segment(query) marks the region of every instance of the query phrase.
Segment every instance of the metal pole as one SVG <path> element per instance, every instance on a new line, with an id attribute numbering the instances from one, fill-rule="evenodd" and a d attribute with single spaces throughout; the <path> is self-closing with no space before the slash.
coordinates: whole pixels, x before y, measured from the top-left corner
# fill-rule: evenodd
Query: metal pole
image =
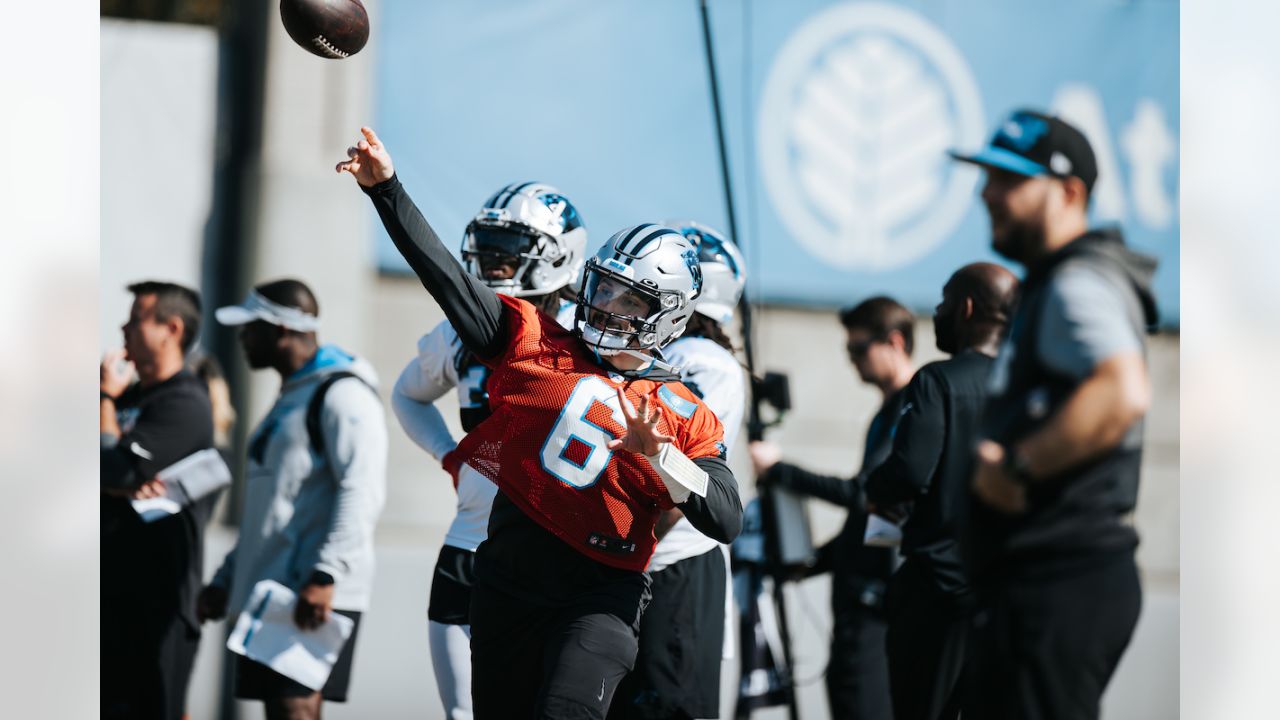
<path id="1" fill-rule="evenodd" d="M 245 439 L 248 431 L 248 376 L 233 329 L 221 326 L 214 320 L 213 311 L 220 306 L 240 302 L 249 282 L 249 258 L 256 239 L 258 181 L 258 167 L 262 138 L 268 24 L 273 5 L 256 0 L 233 0 L 223 5 L 219 31 L 218 84 L 214 174 L 211 210 L 205 229 L 201 286 L 204 303 L 205 344 L 224 367 L 234 406 L 239 409 L 240 418 L 234 429 L 232 443 L 236 481 L 230 491 L 227 520 L 238 524 L 243 492 L 243 465 Z M 219 720 L 234 720 L 239 716 L 233 695 L 234 655 L 222 651 Z"/>
<path id="2" fill-rule="evenodd" d="M 779 534 L 776 527 L 776 515 L 772 489 L 767 486 L 760 491 L 762 528 L 765 544 L 765 572 L 773 578 L 773 592 L 786 671 L 786 681 L 789 687 L 788 696 L 789 716 L 791 720 L 798 720 L 798 713 L 793 678 L 793 661 L 786 609 Z M 720 102 L 718 82 L 707 0 L 699 0 L 700 13 L 709 79 L 710 89 L 730 236 L 735 242 L 739 242 L 733 191 Z M 742 326 L 744 358 L 750 377 L 755 378 L 753 331 L 751 307 L 744 289 L 738 305 Z M 764 425 L 761 418 L 761 400 L 755 392 L 753 383 L 748 421 L 748 440 L 753 441 L 763 439 Z"/>

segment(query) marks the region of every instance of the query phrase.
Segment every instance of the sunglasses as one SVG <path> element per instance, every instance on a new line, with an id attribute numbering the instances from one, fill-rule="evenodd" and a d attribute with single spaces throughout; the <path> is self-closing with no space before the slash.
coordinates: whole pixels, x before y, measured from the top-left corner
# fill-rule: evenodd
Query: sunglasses
<path id="1" fill-rule="evenodd" d="M 856 342 L 847 342 L 846 347 L 850 357 L 858 359 L 864 358 L 869 352 L 872 346 L 877 343 L 884 343 L 886 339 L 877 337 L 862 341 Z"/>

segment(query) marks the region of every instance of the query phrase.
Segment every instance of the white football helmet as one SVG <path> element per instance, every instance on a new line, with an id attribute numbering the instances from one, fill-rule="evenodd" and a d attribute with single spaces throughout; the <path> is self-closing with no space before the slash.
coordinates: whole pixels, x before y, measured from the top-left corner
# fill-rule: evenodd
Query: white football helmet
<path id="1" fill-rule="evenodd" d="M 677 229 L 692 243 L 697 250 L 703 277 L 703 292 L 695 307 L 695 311 L 705 315 L 721 325 L 726 325 L 732 320 L 745 284 L 745 262 L 735 243 L 722 233 L 693 221 L 670 221 L 665 224 Z"/>
<path id="2" fill-rule="evenodd" d="M 461 254 L 466 269 L 498 293 L 519 297 L 543 295 L 558 291 L 573 282 L 581 271 L 587 241 L 586 230 L 575 207 L 560 191 L 550 185 L 534 182 L 510 184 L 488 199 L 466 229 Z M 504 265 L 515 269 L 508 274 L 500 270 Z"/>
<path id="3" fill-rule="evenodd" d="M 660 224 L 642 224 L 619 231 L 586 262 L 575 327 L 586 344 L 603 357 L 624 353 L 648 356 L 682 334 L 704 285 L 695 247 L 677 230 Z"/>

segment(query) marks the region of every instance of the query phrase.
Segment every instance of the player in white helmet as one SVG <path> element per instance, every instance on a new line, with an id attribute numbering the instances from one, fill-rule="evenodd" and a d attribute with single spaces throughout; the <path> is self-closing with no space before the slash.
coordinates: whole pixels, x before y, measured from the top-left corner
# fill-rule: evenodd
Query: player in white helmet
<path id="1" fill-rule="evenodd" d="M 489 415 L 487 382 L 491 371 L 463 347 L 453 326 L 446 319 L 419 340 L 417 355 L 405 366 L 393 391 L 392 406 L 403 428 L 412 440 L 439 461 L 453 479 L 457 495 L 457 509 L 435 566 L 428 611 L 432 665 L 447 718 L 463 720 L 472 716 L 469 606 L 474 575 L 474 552 L 486 535 L 490 510 L 498 486 L 459 459 L 453 451 L 457 444 L 434 401 L 456 388 L 463 432 L 469 432 Z M 587 234 L 575 206 L 556 188 L 538 182 L 510 184 L 490 197 L 466 229 L 461 252 L 466 268 L 496 292 L 523 298 L 569 327 L 573 319 L 573 304 L 563 313 L 560 295 L 584 264 Z"/>
<path id="2" fill-rule="evenodd" d="M 652 579 L 652 599 L 641 621 L 639 650 L 633 671 L 622 682 L 609 716 L 612 720 L 719 717 L 720 664 L 733 654 L 727 547 L 699 532 L 676 508 L 663 512 L 655 530 L 659 541 L 648 569 Z M 680 232 L 696 248 L 703 289 L 682 335 L 663 349 L 667 362 L 679 368 L 683 383 L 714 411 L 724 426 L 724 444 L 731 450 L 744 418 L 746 378 L 727 333 L 745 284 L 745 265 L 736 245 L 720 233 L 690 220 L 664 223 Z"/>
<path id="3" fill-rule="evenodd" d="M 486 540 L 477 548 L 471 606 L 472 698 L 476 718 L 605 718 L 618 684 L 635 660 L 639 619 L 649 593 L 648 563 L 655 543 L 653 532 L 661 510 L 677 506 L 697 529 L 723 542 L 730 542 L 740 531 L 742 510 L 735 479 L 724 460 L 723 429 L 714 414 L 654 357 L 662 343 L 680 335 L 702 288 L 695 250 L 678 231 L 653 225 L 615 236 L 586 268 L 580 323 L 598 330 L 594 348 L 524 300 L 497 294 L 455 261 L 397 180 L 390 155 L 368 127 L 336 170 L 352 174 L 374 205 L 391 239 L 457 331 L 462 344 L 492 370 L 489 386 L 491 414 L 459 443 L 457 456 L 498 485 Z"/>

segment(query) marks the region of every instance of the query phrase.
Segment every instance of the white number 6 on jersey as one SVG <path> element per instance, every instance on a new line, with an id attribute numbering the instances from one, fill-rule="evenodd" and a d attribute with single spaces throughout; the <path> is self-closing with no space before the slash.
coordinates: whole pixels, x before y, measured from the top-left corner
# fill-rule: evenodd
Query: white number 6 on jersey
<path id="1" fill-rule="evenodd" d="M 619 406 L 616 390 L 599 376 L 587 376 L 578 381 L 542 448 L 540 457 L 543 469 L 567 485 L 579 489 L 593 486 L 606 467 L 613 453 L 605 445 L 615 437 L 611 432 L 587 419 L 588 411 L 597 401 L 608 408 L 615 423 L 625 428 L 625 418 Z"/>

